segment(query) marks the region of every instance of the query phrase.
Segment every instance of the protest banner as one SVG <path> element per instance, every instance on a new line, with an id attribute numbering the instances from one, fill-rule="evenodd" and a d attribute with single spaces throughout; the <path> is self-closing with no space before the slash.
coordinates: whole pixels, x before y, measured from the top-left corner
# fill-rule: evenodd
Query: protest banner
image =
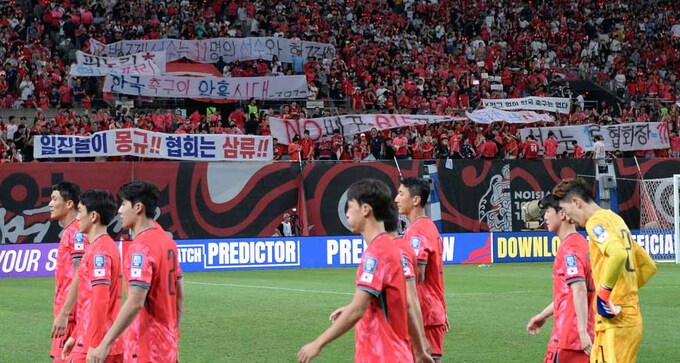
<path id="1" fill-rule="evenodd" d="M 482 105 L 486 108 L 494 108 L 507 111 L 512 110 L 529 110 L 555 112 L 565 114 L 569 114 L 571 109 L 571 101 L 569 98 L 547 97 L 530 96 L 528 97 L 513 99 L 482 99 Z"/>

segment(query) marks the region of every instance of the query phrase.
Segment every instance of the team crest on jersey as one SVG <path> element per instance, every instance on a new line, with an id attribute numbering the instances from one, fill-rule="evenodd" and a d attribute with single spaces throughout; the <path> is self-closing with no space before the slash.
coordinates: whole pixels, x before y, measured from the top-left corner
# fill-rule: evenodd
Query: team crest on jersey
<path id="1" fill-rule="evenodd" d="M 566 270 L 568 276 L 576 275 L 578 272 L 577 264 L 575 255 L 566 255 L 565 258 L 565 262 L 567 269 Z"/>
<path id="2" fill-rule="evenodd" d="M 404 274 L 405 275 L 410 275 L 411 273 L 410 268 L 408 264 L 408 260 L 407 256 L 402 256 L 402 266 Z"/>
<path id="3" fill-rule="evenodd" d="M 94 268 L 93 273 L 94 277 L 104 277 L 105 275 L 105 256 L 103 255 L 95 255 L 94 260 Z"/>
<path id="4" fill-rule="evenodd" d="M 376 271 L 377 263 L 378 262 L 376 258 L 369 257 L 365 259 L 364 264 L 364 269 L 363 267 L 364 272 L 373 273 Z"/>
<path id="5" fill-rule="evenodd" d="M 74 249 L 77 250 L 82 250 L 84 249 L 85 239 L 84 234 L 81 232 L 75 232 L 74 235 Z"/>
<path id="6" fill-rule="evenodd" d="M 410 243 L 411 247 L 415 250 L 416 254 L 418 253 L 421 243 L 421 238 L 417 237 L 412 237 Z"/>
<path id="7" fill-rule="evenodd" d="M 593 227 L 592 232 L 594 234 L 595 238 L 598 243 L 603 243 L 606 239 L 608 237 L 608 233 L 607 232 L 604 228 L 602 224 L 600 224 Z"/>
<path id="8" fill-rule="evenodd" d="M 141 269 L 143 264 L 144 256 L 141 254 L 134 253 L 133 255 L 132 253 L 131 270 L 131 277 L 141 277 Z"/>

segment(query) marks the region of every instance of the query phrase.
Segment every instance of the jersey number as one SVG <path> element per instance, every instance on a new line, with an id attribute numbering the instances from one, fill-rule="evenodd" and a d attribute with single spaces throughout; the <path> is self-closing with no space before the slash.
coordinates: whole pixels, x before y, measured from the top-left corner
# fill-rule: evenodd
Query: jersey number
<path id="1" fill-rule="evenodd" d="M 624 238 L 627 243 L 626 248 L 627 257 L 625 266 L 626 270 L 627 271 L 631 272 L 635 272 L 635 268 L 633 266 L 635 265 L 634 260 L 631 264 L 631 252 L 633 245 L 632 237 L 631 236 L 630 231 L 626 230 L 627 229 L 623 229 L 621 230 L 622 238 Z M 633 258 L 634 259 L 634 255 Z"/>
<path id="2" fill-rule="evenodd" d="M 169 263 L 171 263 L 171 268 L 168 273 L 168 292 L 171 296 L 175 295 L 175 276 L 177 261 L 175 251 L 172 249 L 167 249 L 167 258 Z"/>

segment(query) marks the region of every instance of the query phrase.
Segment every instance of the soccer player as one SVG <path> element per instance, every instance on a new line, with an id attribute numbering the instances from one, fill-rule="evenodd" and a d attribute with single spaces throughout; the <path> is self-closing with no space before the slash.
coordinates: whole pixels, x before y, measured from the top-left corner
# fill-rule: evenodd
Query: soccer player
<path id="1" fill-rule="evenodd" d="M 116 212 L 116 205 L 110 192 L 101 190 L 89 190 L 81 194 L 77 217 L 81 232 L 86 234 L 90 244 L 82 258 L 82 262 L 78 269 L 78 290 L 76 328 L 74 332 L 65 344 L 62 356 L 70 363 L 85 363 L 88 350 L 98 346 L 106 331 L 112 324 L 119 311 L 122 294 L 121 264 L 119 250 L 113 240 L 107 233 L 107 227 L 114 217 Z M 106 360 L 109 363 L 123 362 L 123 351 L 122 340 L 118 339 L 114 344 Z"/>
<path id="2" fill-rule="evenodd" d="M 87 363 L 103 363 L 116 339 L 125 331 L 124 342 L 124 362 L 165 362 L 170 363 L 178 361 L 178 349 L 179 329 L 184 301 L 184 293 L 182 273 L 177 259 L 178 255 L 176 243 L 161 229 L 152 220 L 158 203 L 159 191 L 154 184 L 144 181 L 132 181 L 122 186 L 118 194 L 121 205 L 118 210 L 123 228 L 132 229 L 135 237 L 128 250 L 123 265 L 123 271 L 127 284 L 127 299 L 121 308 L 117 318 L 96 349 L 88 352 Z"/>
<path id="3" fill-rule="evenodd" d="M 367 179 L 352 184 L 349 189 L 346 215 L 348 223 L 354 233 L 360 233 L 368 245 L 362 256 L 361 262 L 356 275 L 356 288 L 354 296 L 350 304 L 344 307 L 331 326 L 312 342 L 302 347 L 296 356 L 300 362 L 308 362 L 318 355 L 325 346 L 351 329 L 356 323 L 355 336 L 355 362 L 413 362 L 413 357 L 409 343 L 406 288 L 401 256 L 393 241 L 385 232 L 383 221 L 392 215 L 390 210 L 392 202 L 390 188 L 384 183 L 374 179 Z"/>
<path id="4" fill-rule="evenodd" d="M 53 186 L 49 204 L 51 220 L 57 220 L 64 226 L 58 250 L 55 272 L 55 293 L 53 309 L 54 319 L 52 331 L 52 343 L 50 355 L 54 362 L 62 362 L 62 352 L 65 342 L 72 333 L 75 326 L 76 311 L 74 307 L 77 294 L 77 286 L 73 287 L 72 292 L 70 292 L 73 280 L 76 274 L 76 270 L 84 253 L 88 242 L 86 236 L 80 231 L 76 218 L 80 192 L 80 188 L 74 183 L 67 181 L 63 181 Z"/>
<path id="5" fill-rule="evenodd" d="M 443 353 L 443 342 L 445 334 L 449 331 L 443 281 L 443 245 L 441 237 L 432 220 L 425 215 L 424 208 L 430 195 L 430 187 L 428 181 L 418 178 L 407 178 L 402 180 L 395 200 L 399 209 L 399 213 L 404 214 L 410 222 L 404 237 L 414 250 L 417 256 L 418 267 L 417 276 L 417 290 L 423 317 L 425 335 L 430 345 L 432 359 L 441 360 Z"/>
<path id="6" fill-rule="evenodd" d="M 544 217 L 546 227 L 549 231 L 557 234 L 561 241 L 554 261 L 553 272 L 553 302 L 545 308 L 542 312 L 531 318 L 527 326 L 527 330 L 531 335 L 536 335 L 549 317 L 554 315 L 554 325 L 544 360 L 545 363 L 562 362 L 588 362 L 592 346 L 594 319 L 594 312 L 589 307 L 593 304 L 594 294 L 594 288 L 592 278 L 592 271 L 588 251 L 588 243 L 582 235 L 577 233 L 574 225 L 552 197 L 549 195 L 541 201 L 541 205 L 545 212 Z"/>
<path id="7" fill-rule="evenodd" d="M 401 255 L 403 272 L 406 280 L 406 287 L 408 311 L 408 330 L 412 348 L 416 362 L 435 362 L 430 356 L 430 347 L 424 335 L 424 327 L 420 305 L 418 298 L 415 278 L 416 276 L 417 258 L 413 249 L 405 239 L 398 235 L 399 211 L 394 205 L 392 208 L 392 216 L 384 221 L 385 232 L 392 238 Z"/>
<path id="8" fill-rule="evenodd" d="M 632 239 L 629 229 L 621 217 L 609 210 L 601 209 L 594 201 L 590 187 L 583 178 L 572 178 L 561 181 L 553 190 L 552 195 L 569 218 L 586 229 L 589 237 L 589 248 L 596 294 L 595 309 L 597 313 L 595 325 L 595 339 L 590 359 L 594 363 L 611 363 L 634 362 L 642 336 L 642 320 L 638 295 L 638 289 L 643 286 L 656 271 L 656 266 L 645 250 Z"/>

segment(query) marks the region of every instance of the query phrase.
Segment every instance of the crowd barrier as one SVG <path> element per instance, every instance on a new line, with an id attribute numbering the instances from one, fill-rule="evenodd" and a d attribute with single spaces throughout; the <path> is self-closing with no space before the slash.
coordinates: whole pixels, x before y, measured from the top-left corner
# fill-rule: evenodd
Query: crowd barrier
<path id="1" fill-rule="evenodd" d="M 184 272 L 193 272 L 301 268 L 329 268 L 357 266 L 366 245 L 360 236 L 327 236 L 323 237 L 288 237 L 178 240 L 179 261 Z M 487 232 L 483 233 L 464 233 L 442 234 L 444 264 L 478 264 L 520 262 L 548 262 L 553 260 L 560 242 L 559 238 L 548 232 L 532 232 L 500 233 Z M 58 243 L 28 243 L 24 244 L 0 244 L 0 278 L 33 277 L 52 276 L 55 270 Z M 673 233 L 642 234 L 633 230 L 633 237 L 656 259 L 674 257 Z M 122 254 L 130 242 L 122 242 L 121 249 Z"/>

